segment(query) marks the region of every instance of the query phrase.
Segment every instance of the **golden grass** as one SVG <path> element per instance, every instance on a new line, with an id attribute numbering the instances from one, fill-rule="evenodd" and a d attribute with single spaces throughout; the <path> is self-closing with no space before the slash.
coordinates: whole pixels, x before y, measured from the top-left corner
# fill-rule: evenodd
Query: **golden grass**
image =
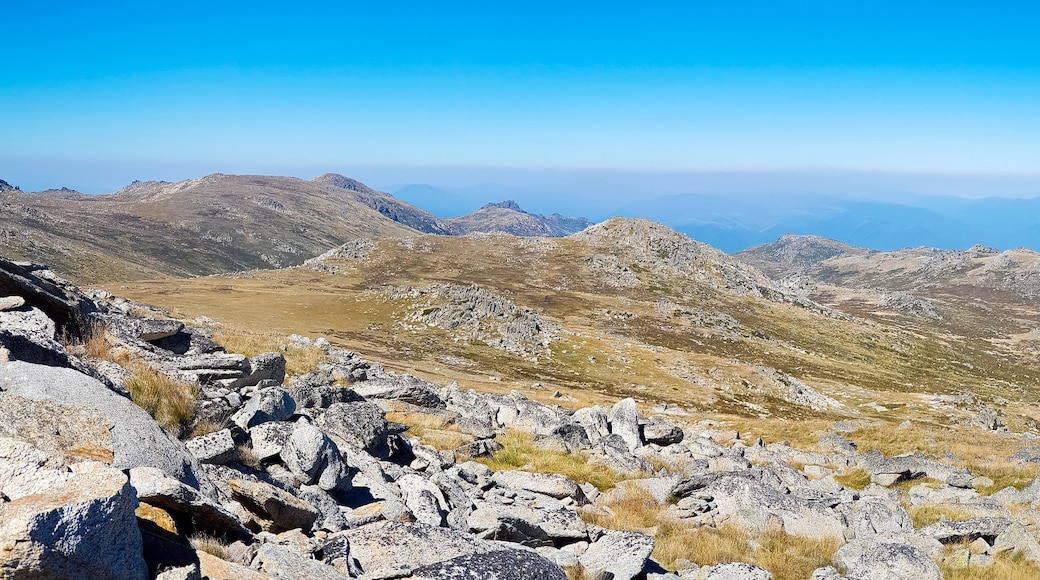
<path id="1" fill-rule="evenodd" d="M 312 346 L 301 347 L 284 343 L 285 338 L 274 333 L 266 333 L 235 329 L 226 326 L 213 335 L 213 340 L 224 347 L 227 351 L 252 357 L 265 352 L 280 352 L 286 359 L 286 377 L 308 373 L 321 363 L 329 360 L 328 356 L 320 347 Z"/>
<path id="2" fill-rule="evenodd" d="M 929 504 L 931 505 L 913 506 L 904 506 L 906 509 L 913 523 L 915 528 L 921 528 L 932 524 L 944 519 L 952 521 L 962 521 L 972 518 L 972 512 L 949 505 L 941 505 Z"/>
<path id="3" fill-rule="evenodd" d="M 861 490 L 865 489 L 871 482 L 870 474 L 862 468 L 856 468 L 840 475 L 835 475 L 834 479 L 842 485 L 850 489 Z"/>
<path id="4" fill-rule="evenodd" d="M 970 468 L 973 475 L 979 477 L 987 477 L 993 481 L 992 485 L 980 487 L 978 490 L 981 495 L 989 495 L 1007 487 L 1013 487 L 1021 490 L 1027 485 L 1040 476 L 1040 465 L 1033 463 L 1022 464 L 1001 463 L 985 465 L 975 465 Z"/>
<path id="5" fill-rule="evenodd" d="M 590 483 L 603 491 L 611 489 L 621 480 L 631 478 L 614 472 L 602 465 L 590 461 L 584 453 L 570 454 L 562 451 L 546 449 L 538 446 L 531 434 L 515 430 L 511 430 L 495 438 L 504 447 L 491 458 L 482 458 L 477 460 L 495 471 L 513 469 L 544 473 L 556 473 L 564 475 L 579 483 Z"/>
<path id="6" fill-rule="evenodd" d="M 186 435 L 193 416 L 193 409 L 198 392 L 193 385 L 177 381 L 141 362 L 132 362 L 126 368 L 131 374 L 125 385 L 131 395 L 132 401 L 151 415 L 161 427 L 178 437 Z"/>
<path id="7" fill-rule="evenodd" d="M 475 438 L 459 431 L 458 427 L 452 423 L 435 414 L 421 413 L 411 411 L 391 410 L 386 413 L 387 420 L 408 426 L 407 435 L 419 438 L 422 443 L 440 450 L 452 451 L 473 442 Z"/>
<path id="8" fill-rule="evenodd" d="M 616 495 L 613 500 L 599 506 L 608 508 L 606 510 L 594 509 L 587 509 L 582 512 L 582 516 L 587 521 L 605 528 L 629 531 L 641 531 L 645 533 L 658 524 L 663 506 L 655 500 L 651 494 L 641 487 L 634 485 L 625 485 L 625 482 L 619 482 L 616 489 L 612 493 Z"/>
<path id="9" fill-rule="evenodd" d="M 777 580 L 808 578 L 815 569 L 829 564 L 841 543 L 832 539 L 816 540 L 792 536 L 779 529 L 772 528 L 756 537 L 733 525 L 725 525 L 715 528 L 664 518 L 664 507 L 642 488 L 620 482 L 617 486 L 625 491 L 605 504 L 606 510 L 592 508 L 583 510 L 582 516 L 591 523 L 612 529 L 650 533 L 655 539 L 654 559 L 668 569 L 675 570 L 686 560 L 705 566 L 734 561 L 748 562 L 771 571 Z"/>
<path id="10" fill-rule="evenodd" d="M 222 560 L 228 561 L 232 561 L 232 555 L 227 544 L 218 538 L 206 533 L 196 533 L 188 538 L 190 544 L 195 550 L 207 553 Z"/>
<path id="11" fill-rule="evenodd" d="M 939 564 L 944 580 L 1035 580 L 1040 577 L 1040 566 L 1024 558 L 1022 554 L 1000 554 L 995 557 L 995 562 L 992 566 L 986 567 L 971 566 L 966 568 L 953 567 L 943 562 Z M 967 546 L 961 545 L 946 547 L 947 555 L 955 550 Z"/>

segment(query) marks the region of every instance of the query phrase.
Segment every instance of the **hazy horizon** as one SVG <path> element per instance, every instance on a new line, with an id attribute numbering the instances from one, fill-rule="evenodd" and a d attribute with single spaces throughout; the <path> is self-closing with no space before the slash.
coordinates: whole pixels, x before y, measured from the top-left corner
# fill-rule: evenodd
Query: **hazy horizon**
<path id="1" fill-rule="evenodd" d="M 684 178 L 697 191 L 716 175 L 745 175 L 743 193 L 785 191 L 753 176 L 815 173 L 824 178 L 797 188 L 856 189 L 831 180 L 832 175 L 951 176 L 935 179 L 872 179 L 882 194 L 898 191 L 971 195 L 1040 195 L 1040 39 L 1032 29 L 1040 7 L 1023 4 L 984 7 L 975 3 L 842 5 L 829 2 L 653 3 L 636 8 L 601 3 L 531 4 L 514 7 L 463 2 L 433 7 L 424 3 L 369 4 L 313 3 L 291 7 L 269 2 L 178 3 L 176 9 L 146 4 L 57 2 L 6 6 L 0 93 L 0 177 L 29 190 L 64 186 L 90 193 L 110 192 L 135 179 L 180 180 L 215 172 L 311 176 L 333 170 L 384 188 L 418 182 L 454 189 L 488 183 L 544 190 L 556 197 L 575 195 L 607 173 L 626 183 L 645 182 L 651 193 L 678 192 Z"/>

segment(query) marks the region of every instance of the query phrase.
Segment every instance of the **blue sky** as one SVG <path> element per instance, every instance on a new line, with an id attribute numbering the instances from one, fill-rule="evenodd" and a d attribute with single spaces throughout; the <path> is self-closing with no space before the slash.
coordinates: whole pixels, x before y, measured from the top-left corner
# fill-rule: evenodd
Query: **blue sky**
<path id="1" fill-rule="evenodd" d="M 607 174 L 701 175 L 716 172 L 829 174 L 839 170 L 899 175 L 967 176 L 990 184 L 967 195 L 1040 193 L 1040 9 L 1036 3 L 707 1 L 662 3 L 318 2 L 43 2 L 5 3 L 0 63 L 0 177 L 29 190 L 66 186 L 92 193 L 113 191 L 133 179 L 184 179 L 211 172 L 289 174 L 307 178 L 332 170 L 387 186 L 418 182 L 513 181 L 520 188 L 524 175 Z M 550 189 L 566 191 L 565 179 Z"/>

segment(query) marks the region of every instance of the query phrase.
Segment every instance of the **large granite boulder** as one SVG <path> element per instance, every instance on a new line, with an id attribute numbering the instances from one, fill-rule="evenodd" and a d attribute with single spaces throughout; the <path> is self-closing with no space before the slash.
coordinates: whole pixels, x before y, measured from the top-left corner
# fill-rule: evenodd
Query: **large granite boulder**
<path id="1" fill-rule="evenodd" d="M 0 434 L 28 441 L 46 453 L 69 459 L 86 458 L 108 460 L 115 468 L 123 470 L 143 466 L 155 467 L 167 475 L 196 488 L 200 485 L 196 472 L 197 464 L 182 443 L 162 429 L 144 410 L 110 390 L 97 380 L 71 369 L 11 361 L 0 366 Z"/>
<path id="2" fill-rule="evenodd" d="M 51 485 L 34 493 L 0 504 L 0 578 L 48 578 L 147 579 L 148 571 L 143 554 L 142 541 L 135 514 L 138 502 L 126 476 L 118 470 L 96 463 L 75 465 L 59 485 Z"/>

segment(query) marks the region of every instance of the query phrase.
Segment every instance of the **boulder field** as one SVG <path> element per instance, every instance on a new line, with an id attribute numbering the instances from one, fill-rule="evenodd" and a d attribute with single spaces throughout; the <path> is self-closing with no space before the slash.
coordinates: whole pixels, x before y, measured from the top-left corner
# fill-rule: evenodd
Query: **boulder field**
<path id="1" fill-rule="evenodd" d="M 607 512 L 620 495 L 636 486 L 659 504 L 660 519 L 707 527 L 734 525 L 753 535 L 777 528 L 792 536 L 832 540 L 839 546 L 831 565 L 815 570 L 813 579 L 868 578 L 939 579 L 942 558 L 956 558 L 966 566 L 990 566 L 1002 551 L 1040 562 L 1031 507 L 1040 502 L 1040 482 L 983 496 L 980 479 L 930 456 L 859 453 L 853 441 L 828 434 L 828 452 L 803 451 L 781 443 L 748 442 L 705 421 L 683 424 L 663 406 L 648 414 L 632 399 L 574 410 L 533 401 L 520 393 L 481 394 L 392 372 L 323 340 L 291 335 L 286 344 L 322 351 L 322 361 L 307 373 L 288 377 L 281 351 L 247 357 L 225 351 L 204 323 L 192 327 L 101 291 L 83 292 L 40 266 L 0 260 L 0 578 L 185 578 L 564 579 L 580 574 L 589 579 L 767 579 L 771 571 L 737 561 L 697 567 L 697 554 L 689 554 L 677 570 L 668 571 L 654 560 L 655 539 L 649 532 L 610 530 L 589 522 L 586 514 Z M 91 355 L 76 345 L 102 332 L 110 348 L 195 392 L 191 418 L 180 432 L 162 426 L 131 398 L 133 378 L 124 366 Z M 631 481 L 608 492 L 558 474 L 491 468 L 479 461 L 501 450 L 497 436 L 519 431 L 547 452 L 576 454 Z M 924 476 L 940 484 L 910 489 L 914 505 L 956 506 L 973 517 L 915 528 L 892 485 Z M 431 447 L 385 416 L 389 410 L 436 419 L 466 442 L 449 450 Z M 861 468 L 872 480 L 863 490 L 844 487 L 834 475 Z"/>

